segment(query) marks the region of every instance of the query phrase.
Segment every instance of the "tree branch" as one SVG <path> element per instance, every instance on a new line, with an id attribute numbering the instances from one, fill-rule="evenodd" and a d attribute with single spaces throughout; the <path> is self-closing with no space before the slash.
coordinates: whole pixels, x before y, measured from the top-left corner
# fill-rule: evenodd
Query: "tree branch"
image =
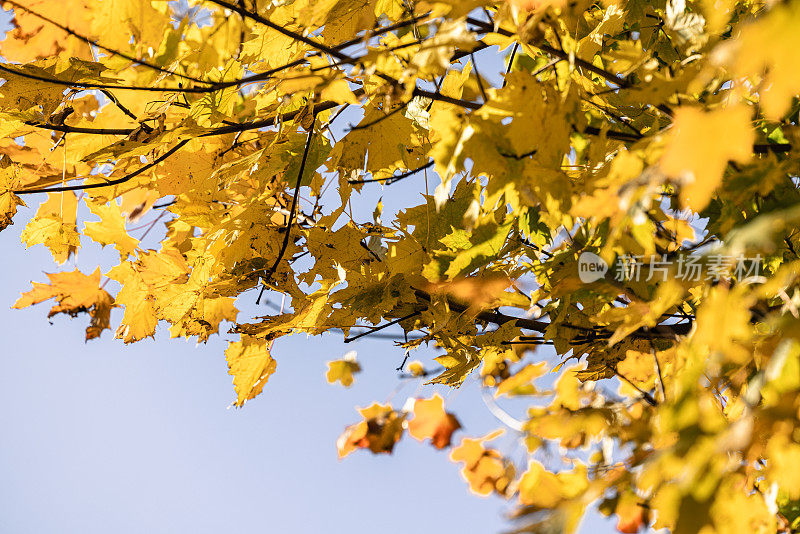
<path id="1" fill-rule="evenodd" d="M 204 80 L 175 72 L 117 50 L 105 46 L 96 41 L 77 33 L 72 29 L 57 22 L 48 17 L 37 12 L 12 0 L 4 0 L 4 3 L 8 4 L 16 9 L 20 9 L 46 22 L 55 26 L 70 35 L 83 42 L 105 51 L 113 55 L 119 56 L 135 63 L 139 65 L 144 66 L 162 73 L 174 76 L 195 82 L 205 84 L 215 84 L 215 82 Z"/>
<path id="2" fill-rule="evenodd" d="M 379 326 L 375 327 L 369 327 L 370 329 L 354 336 L 350 337 L 344 339 L 344 343 L 349 343 L 361 338 L 365 336 L 371 335 L 379 331 L 403 321 L 419 315 L 422 311 L 416 311 L 401 317 L 393 320 L 389 322 Z"/>
<path id="3" fill-rule="evenodd" d="M 489 323 L 495 324 L 499 326 L 511 322 L 520 328 L 543 333 L 553 323 L 526 318 L 515 317 L 496 311 L 483 311 L 476 314 L 476 319 Z M 661 324 L 651 328 L 640 328 L 630 334 L 630 337 L 638 339 L 674 339 L 679 336 L 689 334 L 693 323 L 678 323 L 676 324 Z M 466 311 L 470 308 L 448 296 L 447 301 L 451 309 L 459 313 Z M 428 292 L 415 288 L 415 295 L 422 300 L 427 302 L 431 302 L 431 296 Z M 612 335 L 600 326 L 595 329 L 587 328 L 584 329 L 602 335 Z"/>
<path id="4" fill-rule="evenodd" d="M 264 25 L 285 36 L 289 37 L 305 44 L 315 49 L 328 54 L 337 59 L 346 61 L 351 64 L 354 60 L 345 54 L 334 48 L 332 48 L 306 36 L 283 27 L 253 12 L 247 10 L 238 5 L 222 0 L 205 0 L 211 3 L 237 13 L 242 16 Z"/>
<path id="5" fill-rule="evenodd" d="M 179 143 L 152 162 L 120 178 L 104 182 L 89 184 L 31 189 L 14 190 L 13 193 L 17 195 L 23 195 L 39 193 L 62 192 L 80 190 L 85 190 L 116 185 L 126 182 L 144 172 L 154 167 L 168 158 L 179 150 L 188 143 L 191 139 L 186 139 L 179 142 Z"/>
<path id="6" fill-rule="evenodd" d="M 0 64 L 0 71 L 16 76 L 29 79 L 66 87 L 86 89 L 101 89 L 130 90 L 150 92 L 174 92 L 200 94 L 213 92 L 225 87 L 218 84 L 211 87 L 191 87 L 167 88 L 147 86 L 129 86 L 106 84 L 91 82 L 80 82 L 64 80 L 58 78 L 38 75 L 7 67 L 7 66 Z"/>
<path id="7" fill-rule="evenodd" d="M 594 65 L 589 62 L 576 57 L 571 58 L 568 53 L 554 48 L 544 43 L 532 44 L 532 45 L 550 55 L 562 59 L 569 60 L 582 68 L 599 76 L 621 88 L 627 88 L 632 86 L 629 81 Z M 504 36 L 511 37 L 516 33 L 500 28 L 494 28 L 493 24 L 471 17 L 467 17 L 466 21 L 489 32 L 493 32 Z"/>
<path id="8" fill-rule="evenodd" d="M 416 173 L 434 166 L 435 162 L 432 160 L 421 166 L 398 175 L 385 178 L 362 179 L 348 180 L 348 184 L 362 184 L 367 183 L 382 182 L 386 185 L 402 180 Z"/>
<path id="9" fill-rule="evenodd" d="M 292 227 L 298 201 L 301 184 L 313 136 L 316 119 L 316 111 L 314 111 L 312 124 L 309 130 L 300 165 L 297 178 L 291 206 L 287 219 L 283 242 L 275 261 L 265 275 L 264 284 L 268 283 L 275 272 L 288 247 Z M 261 293 L 255 303 L 258 304 L 262 295 L 266 285 L 262 285 Z"/>
<path id="10" fill-rule="evenodd" d="M 293 120 L 302 110 L 295 110 L 261 120 L 228 125 L 208 130 L 198 135 L 198 137 L 208 137 L 252 130 L 273 126 L 278 123 Z M 69 133 L 77 133 L 101 135 L 130 135 L 138 128 L 121 128 L 117 129 L 105 128 L 92 128 L 26 121 L 26 125 L 38 128 Z M 324 101 L 314 106 L 313 113 L 318 114 L 343 104 L 332 101 Z M 356 89 L 353 93 L 357 98 L 364 95 L 363 89 Z"/>

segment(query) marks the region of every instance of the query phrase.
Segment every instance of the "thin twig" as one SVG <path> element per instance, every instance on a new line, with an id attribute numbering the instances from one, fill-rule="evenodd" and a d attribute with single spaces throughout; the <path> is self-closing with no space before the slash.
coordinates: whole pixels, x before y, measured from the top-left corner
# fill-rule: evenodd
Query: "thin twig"
<path id="1" fill-rule="evenodd" d="M 188 143 L 191 139 L 186 139 L 179 142 L 179 143 L 152 162 L 120 178 L 98 183 L 69 186 L 50 187 L 31 189 L 14 190 L 13 193 L 17 195 L 22 195 L 38 193 L 63 192 L 70 191 L 91 189 L 116 185 L 126 182 L 144 172 L 154 167 L 175 153 Z"/>
<path id="2" fill-rule="evenodd" d="M 384 178 L 362 179 L 356 179 L 348 180 L 348 183 L 353 185 L 358 184 L 381 182 L 385 185 L 389 185 L 396 182 L 404 179 L 417 173 L 433 166 L 436 163 L 432 160 L 427 163 L 417 168 L 405 172 L 401 174 Z"/>
<path id="3" fill-rule="evenodd" d="M 605 363 L 605 366 L 621 379 L 630 385 L 640 393 L 645 401 L 652 406 L 657 406 L 658 402 L 653 398 L 651 394 L 643 390 L 629 379 L 614 368 Z"/>
<path id="4" fill-rule="evenodd" d="M 666 401 L 666 392 L 662 374 L 660 363 L 658 359 L 654 344 L 653 344 L 651 340 L 651 351 L 654 359 L 657 376 L 661 391 L 662 395 L 662 401 Z"/>
<path id="5" fill-rule="evenodd" d="M 129 109 L 125 106 L 107 89 L 104 89 L 100 91 L 121 111 L 126 115 L 134 120 L 134 121 L 139 122 L 137 116 Z"/>
<path id="6" fill-rule="evenodd" d="M 150 92 L 168 92 L 191 93 L 207 93 L 219 90 L 219 86 L 205 87 L 187 87 L 167 88 L 148 86 L 140 86 L 96 83 L 94 82 L 80 82 L 65 80 L 48 76 L 44 76 L 10 68 L 4 65 L 0 64 L 0 71 L 16 76 L 20 77 L 62 86 L 86 89 L 101 89 L 130 90 Z"/>
<path id="7" fill-rule="evenodd" d="M 368 331 L 344 339 L 344 343 L 349 343 L 368 335 L 370 335 L 374 333 L 394 325 L 402 321 L 409 319 L 418 315 L 422 312 L 420 311 L 416 311 L 397 319 L 391 321 L 383 325 L 375 327 L 367 327 L 370 328 Z"/>
<path id="8" fill-rule="evenodd" d="M 507 65 L 503 82 L 502 87 L 505 87 L 507 83 L 507 76 L 510 72 L 515 58 L 519 48 L 519 42 L 515 42 L 510 55 L 508 65 Z"/>
<path id="9" fill-rule="evenodd" d="M 305 44 L 315 49 L 328 54 L 340 60 L 353 61 L 353 59 L 341 52 L 309 37 L 288 29 L 269 20 L 256 13 L 247 10 L 238 5 L 222 0 L 206 0 L 209 2 L 237 13 L 242 16 L 248 18 L 265 26 L 285 36 Z"/>
<path id="10" fill-rule="evenodd" d="M 489 98 L 488 97 L 482 81 L 481 76 L 478 69 L 476 60 L 473 52 L 470 52 L 470 56 L 472 60 L 473 67 L 476 79 L 484 101 L 484 103 L 488 102 Z"/>
<path id="11" fill-rule="evenodd" d="M 265 275 L 261 293 L 255 303 L 258 304 L 266 286 L 270 281 L 285 253 L 288 247 L 292 227 L 297 206 L 301 184 L 314 132 L 314 126 L 316 122 L 316 112 L 313 112 L 313 119 L 312 124 L 309 130 L 300 165 L 289 215 L 287 219 L 283 242 L 281 248 L 275 261 Z"/>
<path id="12" fill-rule="evenodd" d="M 530 44 L 546 53 L 559 58 L 571 60 L 574 64 L 599 76 L 612 83 L 620 88 L 627 88 L 631 86 L 629 81 L 594 65 L 594 64 L 576 57 L 570 58 L 568 53 L 562 50 L 556 49 L 544 43 Z M 492 32 L 509 37 L 515 36 L 514 32 L 501 28 L 494 28 L 493 24 L 471 17 L 467 17 L 466 21 L 476 26 L 484 28 L 487 32 Z"/>
<path id="13" fill-rule="evenodd" d="M 404 110 L 409 103 L 410 102 L 406 102 L 401 105 L 397 107 L 389 112 L 374 120 L 369 122 L 356 125 L 349 124 L 349 131 L 353 131 L 366 129 L 378 124 L 383 121 L 388 119 L 398 113 Z"/>

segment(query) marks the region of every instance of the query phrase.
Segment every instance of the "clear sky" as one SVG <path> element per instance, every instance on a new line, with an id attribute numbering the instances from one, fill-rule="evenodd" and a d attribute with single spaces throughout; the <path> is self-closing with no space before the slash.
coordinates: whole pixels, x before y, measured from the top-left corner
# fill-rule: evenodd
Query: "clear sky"
<path id="1" fill-rule="evenodd" d="M 426 397 L 440 390 L 466 429 L 455 436 L 478 436 L 500 425 L 488 411 L 473 380 L 458 390 L 429 386 L 418 389 L 419 381 L 409 381 L 392 396 L 399 382 L 394 371 L 404 354 L 389 341 L 367 339 L 347 346 L 336 336 L 307 338 L 303 335 L 280 339 L 273 348 L 278 367 L 261 395 L 241 409 L 226 409 L 235 397 L 223 354 L 225 343 L 216 335 L 205 346 L 169 337 L 163 328 L 155 339 L 126 346 L 105 331 L 101 339 L 83 343 L 86 320 L 56 317 L 48 324 L 46 303 L 22 310 L 8 309 L 33 280 L 45 281 L 43 270 L 54 271 L 49 254 L 41 245 L 25 251 L 18 236 L 37 202 L 30 198 L 30 207 L 17 216 L 19 223 L 0 233 L 0 337 L 4 346 L 0 351 L 0 533 L 132 533 L 249 531 L 349 533 L 462 532 L 498 532 L 511 526 L 503 516 L 509 509 L 501 499 L 471 496 L 455 465 L 442 453 L 405 435 L 391 456 L 374 456 L 360 450 L 339 462 L 334 442 L 346 425 L 358 420 L 354 407 L 391 398 L 396 407 L 415 393 Z M 355 348 L 364 369 L 350 390 L 326 384 L 325 361 L 337 358 Z M 517 437 L 511 434 L 498 440 L 497 447 L 524 467 L 525 455 Z M 90 242 L 78 252 L 77 266 L 88 273 L 103 257 Z M 596 516 L 584 530 L 598 533 L 598 522 Z M 438 353 L 428 349 L 419 355 L 425 361 Z M 514 405 L 506 407 L 519 418 L 524 412 Z"/>
<path id="2" fill-rule="evenodd" d="M 0 533 L 117 533 L 320 532 L 324 533 L 497 532 L 511 528 L 505 514 L 512 510 L 502 499 L 474 497 L 445 453 L 405 436 L 391 456 L 374 456 L 361 450 L 339 462 L 334 442 L 345 426 L 358 420 L 354 407 L 389 399 L 399 408 L 413 394 L 427 397 L 437 390 L 446 398 L 446 406 L 457 413 L 465 430 L 454 437 L 478 436 L 500 426 L 484 405 L 474 379 L 458 390 L 398 380 L 395 371 L 404 354 L 387 340 L 365 340 L 346 346 L 340 336 L 280 338 L 273 349 L 278 368 L 260 396 L 240 410 L 227 408 L 235 397 L 223 354 L 229 335 L 215 336 L 205 345 L 170 339 L 164 327 L 156 337 L 127 347 L 106 331 L 100 340 L 82 342 L 87 319 L 56 317 L 48 324 L 47 303 L 22 310 L 9 309 L 21 292 L 30 289 L 30 280 L 46 281 L 44 273 L 57 271 L 48 251 L 41 246 L 26 250 L 18 237 L 41 199 L 28 198 L 14 225 L 0 233 L 0 425 Z M 354 349 L 364 369 L 350 390 L 326 384 L 324 363 Z M 76 258 L 59 269 L 91 272 L 97 264 L 107 267 L 115 253 L 85 241 Z M 418 176 L 396 185 L 383 197 L 387 214 L 417 198 L 425 180 Z M 524 468 L 526 457 L 518 436 L 511 433 L 497 441 L 497 447 Z M 594 515 L 583 525 L 586 532 L 611 531 L 610 524 Z M 364 195 L 369 214 L 383 187 L 374 184 Z M 248 294 L 236 303 L 239 308 L 253 314 L 255 294 Z M 428 349 L 415 356 L 426 362 L 442 352 Z M 523 413 L 519 404 L 506 407 L 519 418 Z M 112 316 L 112 324 L 121 317 L 119 309 Z"/>

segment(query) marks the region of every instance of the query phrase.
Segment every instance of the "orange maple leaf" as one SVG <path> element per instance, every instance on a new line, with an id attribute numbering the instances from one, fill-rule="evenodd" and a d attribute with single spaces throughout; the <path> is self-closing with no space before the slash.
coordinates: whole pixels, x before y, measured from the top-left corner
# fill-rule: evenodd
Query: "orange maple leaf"
<path id="1" fill-rule="evenodd" d="M 410 435 L 421 442 L 429 438 L 435 448 L 440 449 L 450 446 L 452 434 L 461 427 L 457 418 L 452 414 L 445 411 L 443 399 L 440 395 L 436 394 L 429 399 L 419 399 L 415 400 L 413 409 L 414 417 L 409 423 L 408 428 Z"/>

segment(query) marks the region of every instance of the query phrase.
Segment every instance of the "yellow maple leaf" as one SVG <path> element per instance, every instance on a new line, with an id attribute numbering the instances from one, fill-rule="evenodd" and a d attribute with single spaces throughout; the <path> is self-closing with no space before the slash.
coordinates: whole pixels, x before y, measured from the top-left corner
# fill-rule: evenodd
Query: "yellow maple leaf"
<path id="1" fill-rule="evenodd" d="M 96 36 L 98 41 L 104 45 L 117 50 L 124 50 L 130 46 L 131 41 L 135 42 L 140 48 L 145 50 L 149 47 L 157 48 L 161 43 L 170 20 L 169 16 L 163 12 L 165 6 L 154 3 L 149 0 L 95 0 L 96 5 L 91 18 L 92 34 Z"/>
<path id="2" fill-rule="evenodd" d="M 377 0 L 340 0 L 333 4 L 328 1 L 320 2 L 322 9 L 327 8 L 328 12 L 324 22 L 324 28 L 322 34 L 326 41 L 333 42 L 342 42 L 350 39 L 357 34 L 360 29 L 372 26 L 376 19 L 375 9 Z"/>
<path id="3" fill-rule="evenodd" d="M 498 384 L 495 392 L 495 396 L 500 396 L 505 395 L 512 396 L 536 394 L 537 388 L 533 385 L 533 381 L 544 374 L 547 366 L 546 362 L 530 363 L 515 373 Z"/>
<path id="4" fill-rule="evenodd" d="M 86 340 L 99 337 L 103 330 L 109 328 L 109 321 L 111 309 L 115 306 L 113 297 L 100 286 L 101 273 L 98 267 L 92 275 L 85 275 L 78 270 L 67 272 L 48 274 L 49 284 L 44 283 L 32 282 L 33 289 L 23 294 L 12 307 L 19 309 L 53 298 L 57 299 L 57 304 L 51 308 L 48 318 L 60 313 L 65 313 L 73 317 L 81 313 L 88 313 L 92 320 L 86 330 Z"/>
<path id="5" fill-rule="evenodd" d="M 782 490 L 792 499 L 800 499 L 800 472 L 797 468 L 800 463 L 800 445 L 791 441 L 785 434 L 777 434 L 769 440 L 767 447 L 767 452 L 768 456 L 771 460 L 768 476 L 768 480 L 777 482 Z"/>
<path id="6" fill-rule="evenodd" d="M 401 113 L 393 113 L 393 110 L 383 109 L 370 105 L 358 129 L 350 132 L 334 149 L 334 154 L 338 155 L 337 166 L 347 173 L 363 169 L 366 156 L 367 167 L 376 179 L 388 178 L 397 170 L 413 169 L 427 162 L 422 149 L 423 141 L 420 134 L 414 126 L 412 120 Z"/>
<path id="7" fill-rule="evenodd" d="M 697 108 L 685 107 L 676 110 L 671 136 L 660 162 L 661 169 L 667 174 L 682 179 L 681 204 L 698 212 L 708 204 L 715 190 L 721 183 L 724 170 L 730 160 L 744 163 L 750 160 L 752 155 L 752 147 L 755 137 L 750 121 L 751 111 L 745 106 L 740 105 L 706 112 Z"/>
<path id="8" fill-rule="evenodd" d="M 223 320 L 235 322 L 238 312 L 234 304 L 235 299 L 228 297 L 221 298 L 204 298 L 194 307 L 190 310 L 189 314 L 178 323 L 173 324 L 170 329 L 171 337 L 190 337 L 194 335 L 198 336 L 198 342 L 206 342 L 210 335 L 219 331 L 219 326 Z"/>
<path id="9" fill-rule="evenodd" d="M 758 88 L 759 100 L 763 112 L 768 118 L 779 119 L 790 107 L 792 98 L 800 92 L 800 71 L 797 67 L 797 51 L 800 46 L 800 35 L 797 31 L 800 20 L 800 4 L 794 3 L 779 4 L 763 18 L 743 29 L 738 44 L 739 50 L 734 63 L 734 71 L 741 76 L 758 77 L 764 75 L 763 82 Z"/>
<path id="10" fill-rule="evenodd" d="M 327 381 L 332 384 L 338 381 L 345 387 L 349 387 L 353 383 L 354 379 L 353 375 L 361 371 L 361 365 L 355 360 L 356 354 L 354 350 L 345 355 L 342 359 L 328 362 L 328 370 L 326 374 Z"/>
<path id="11" fill-rule="evenodd" d="M 91 35 L 92 8 L 93 0 L 79 0 L 68 2 L 57 0 L 25 0 L 18 3 L 4 2 L 4 9 L 14 8 L 13 28 L 0 43 L 0 53 L 6 60 L 26 63 L 37 59 L 55 57 L 62 51 L 69 56 L 92 60 L 92 51 L 88 44 L 66 33 L 33 13 L 41 14 L 81 35 Z"/>
<path id="12" fill-rule="evenodd" d="M 337 441 L 338 454 L 340 459 L 346 456 L 357 449 L 368 449 L 375 454 L 390 454 L 402 435 L 405 415 L 394 410 L 390 404 L 382 405 L 377 402 L 367 407 L 358 410 L 364 420 L 347 427 Z"/>
<path id="13" fill-rule="evenodd" d="M 735 474 L 723 482 L 718 489 L 709 511 L 714 524 L 714 532 L 721 534 L 769 533 L 778 531 L 776 514 L 770 510 L 764 495 L 759 492 L 746 491 L 746 485 L 743 474 Z M 686 514 L 681 506 L 681 518 L 690 524 L 692 519 L 691 514 Z M 797 463 L 792 463 L 789 471 L 797 472 Z"/>
<path id="14" fill-rule="evenodd" d="M 461 472 L 462 476 L 468 483 L 472 492 L 481 495 L 485 496 L 495 492 L 502 496 L 507 494 L 510 484 L 515 478 L 515 467 L 495 449 L 483 447 L 484 442 L 494 439 L 500 435 L 503 431 L 497 431 L 481 438 L 476 439 L 470 438 L 464 438 L 459 446 L 453 449 L 450 455 L 451 462 L 462 462 L 464 465 Z"/>
<path id="15" fill-rule="evenodd" d="M 79 235 L 76 228 L 77 206 L 77 197 L 72 191 L 61 193 L 49 193 L 46 201 L 41 204 L 36 214 L 30 221 L 21 234 L 21 240 L 28 247 L 38 244 L 42 244 L 49 248 L 55 261 L 60 264 L 66 262 L 77 250 L 80 245 Z"/>
<path id="16" fill-rule="evenodd" d="M 20 75 L 3 72 L 2 76 L 6 81 L 0 88 L 0 109 L 12 112 L 18 110 L 49 116 L 54 112 L 63 98 L 63 87 L 55 84 L 43 84 Z M 19 72 L 30 75 L 49 77 L 53 76 L 57 66 L 56 62 L 48 61 L 46 67 L 43 63 L 41 66 L 32 64 L 15 67 Z"/>
<path id="17" fill-rule="evenodd" d="M 182 151 L 171 157 L 168 164 L 164 163 L 157 168 L 156 174 L 157 178 L 156 187 L 161 195 L 179 195 L 190 189 L 207 186 L 208 179 L 214 171 L 214 154 L 201 149 L 194 151 Z"/>
<path id="18" fill-rule="evenodd" d="M 531 460 L 528 467 L 528 471 L 521 477 L 519 484 L 520 500 L 523 504 L 534 506 L 538 508 L 551 508 L 556 506 L 565 499 L 573 498 L 578 495 L 588 487 L 588 481 L 586 477 L 586 469 L 581 466 L 576 467 L 573 471 L 565 471 L 555 474 L 549 471 L 539 462 L 535 460 Z"/>
<path id="19" fill-rule="evenodd" d="M 167 319 L 171 317 L 165 310 L 175 305 L 176 296 L 184 292 L 190 268 L 178 251 L 172 248 L 165 248 L 160 253 L 152 252 L 140 253 L 137 262 L 124 262 L 110 270 L 107 276 L 123 284 L 116 298 L 117 304 L 125 306 L 125 313 L 116 334 L 127 343 L 136 341 L 154 335 L 158 319 Z M 177 313 L 176 322 L 181 320 L 185 314 L 185 310 Z M 192 293 L 196 299 L 198 293 Z"/>
<path id="20" fill-rule="evenodd" d="M 136 248 L 139 241 L 128 234 L 125 227 L 125 218 L 115 200 L 107 203 L 88 202 L 91 212 L 101 218 L 99 222 L 86 222 L 84 234 L 103 245 L 114 245 L 120 254 L 121 259 L 127 258 Z"/>
<path id="21" fill-rule="evenodd" d="M 237 397 L 233 404 L 238 407 L 242 406 L 249 400 L 260 394 L 269 377 L 275 372 L 276 363 L 272 356 L 265 340 L 243 335 L 240 341 L 230 342 L 225 354 L 229 369 L 229 374 L 233 376 L 233 382 Z"/>
<path id="22" fill-rule="evenodd" d="M 122 288 L 117 294 L 115 299 L 117 304 L 125 307 L 124 314 L 115 335 L 126 343 L 134 342 L 154 335 L 158 320 L 156 316 L 152 300 L 149 298 L 150 288 L 143 280 L 141 275 L 133 268 L 131 263 L 125 262 L 112 269 L 108 274 L 109 278 L 116 280 L 122 284 Z"/>
<path id="23" fill-rule="evenodd" d="M 10 166 L 5 168 L 0 168 L 0 231 L 12 224 L 12 220 L 17 211 L 17 206 L 26 206 L 21 198 L 14 194 L 13 191 L 18 183 L 17 177 L 13 167 Z"/>

